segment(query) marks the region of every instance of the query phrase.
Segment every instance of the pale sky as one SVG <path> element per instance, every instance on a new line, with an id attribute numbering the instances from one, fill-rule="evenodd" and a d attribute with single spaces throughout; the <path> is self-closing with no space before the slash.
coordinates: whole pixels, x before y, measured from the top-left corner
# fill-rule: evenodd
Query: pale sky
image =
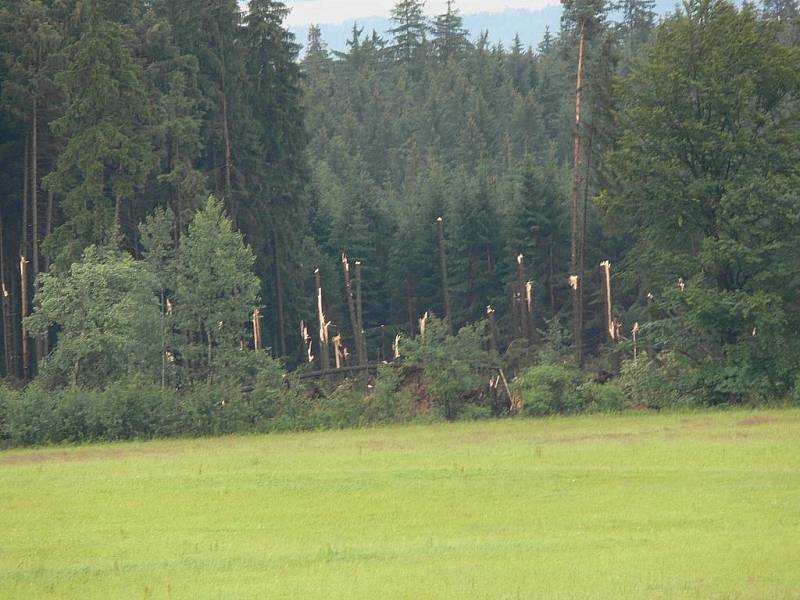
<path id="1" fill-rule="evenodd" d="M 310 23 L 336 23 L 366 17 L 388 17 L 396 0 L 283 0 L 293 10 L 287 20 L 288 25 L 306 25 Z M 499 13 L 508 8 L 515 9 L 540 9 L 546 6 L 558 4 L 560 0 L 456 0 L 455 6 L 464 14 L 483 12 Z M 426 14 L 433 15 L 444 12 L 447 0 L 427 0 L 425 7 Z"/>

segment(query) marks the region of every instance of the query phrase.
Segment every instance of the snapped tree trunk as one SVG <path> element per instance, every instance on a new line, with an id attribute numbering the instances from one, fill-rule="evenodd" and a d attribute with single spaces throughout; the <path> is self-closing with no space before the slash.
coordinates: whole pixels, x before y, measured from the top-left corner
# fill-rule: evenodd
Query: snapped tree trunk
<path id="1" fill-rule="evenodd" d="M 453 326 L 450 299 L 445 241 L 443 218 L 439 217 L 437 221 L 440 259 L 442 296 L 445 314 L 445 320 L 450 334 L 453 335 Z"/>
<path id="2" fill-rule="evenodd" d="M 356 261 L 355 265 L 356 283 L 356 317 L 358 322 L 359 340 L 366 363 L 368 364 L 369 360 L 369 355 L 367 341 L 364 324 L 363 311 L 362 277 L 362 265 L 360 261 Z"/>
<path id="3" fill-rule="evenodd" d="M 581 263 L 582 243 L 581 238 L 583 218 L 581 214 L 582 166 L 582 130 L 582 97 L 585 42 L 585 23 L 581 23 L 579 36 L 578 59 L 576 76 L 575 109 L 572 197 L 571 206 L 571 273 L 574 278 L 573 293 L 573 326 L 576 361 L 579 365 L 583 365 L 583 285 L 580 261 Z"/>
<path id="4" fill-rule="evenodd" d="M 326 321 L 323 306 L 323 299 L 321 283 L 321 274 L 319 269 L 315 269 L 315 278 L 317 302 L 317 307 L 319 330 L 318 335 L 320 350 L 321 370 L 326 371 L 330 369 L 330 362 L 328 338 L 328 325 Z"/>
<path id="5" fill-rule="evenodd" d="M 361 327 L 357 315 L 351 282 L 349 262 L 347 256 L 343 254 L 342 259 L 343 274 L 344 278 L 346 296 L 353 335 L 353 338 L 356 349 L 358 363 L 361 367 L 367 364 L 361 339 Z"/>
<path id="6" fill-rule="evenodd" d="M 24 381 L 29 381 L 30 375 L 30 361 L 29 336 L 25 320 L 28 315 L 28 305 L 29 301 L 28 294 L 28 266 L 29 262 L 24 256 L 20 256 L 20 263 L 21 301 L 22 331 L 23 377 Z"/>
<path id="7" fill-rule="evenodd" d="M 273 225 L 273 254 L 275 274 L 277 309 L 277 318 L 278 340 L 280 349 L 281 357 L 287 357 L 287 350 L 285 326 L 284 288 L 279 257 L 279 247 L 278 243 L 277 232 Z"/>

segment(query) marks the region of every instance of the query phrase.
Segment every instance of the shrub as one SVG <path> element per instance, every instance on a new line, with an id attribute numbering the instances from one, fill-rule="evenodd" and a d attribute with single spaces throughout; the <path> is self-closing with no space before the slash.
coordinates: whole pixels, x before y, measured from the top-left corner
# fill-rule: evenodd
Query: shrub
<path id="1" fill-rule="evenodd" d="M 625 409 L 625 395 L 623 390 L 619 384 L 613 381 L 603 384 L 592 382 L 587 382 L 579 386 L 578 391 L 586 410 L 598 412 L 617 412 Z"/>
<path id="2" fill-rule="evenodd" d="M 531 367 L 518 376 L 512 383 L 512 389 L 521 393 L 525 414 L 533 416 L 542 416 L 554 414 L 570 414 L 582 411 L 586 403 L 578 391 L 580 380 L 580 372 L 569 367 L 545 364 Z"/>
<path id="3" fill-rule="evenodd" d="M 421 369 L 425 386 L 449 420 L 456 418 L 469 398 L 476 394 L 492 368 L 496 366 L 496 356 L 484 349 L 484 334 L 485 326 L 483 322 L 463 327 L 455 336 L 449 334 L 447 327 L 443 321 L 431 316 L 428 322 L 426 333 L 406 342 L 403 348 L 403 366 Z"/>
<path id="4" fill-rule="evenodd" d="M 621 369 L 619 384 L 625 394 L 630 405 L 638 408 L 649 409 L 659 409 L 691 401 L 692 396 L 690 390 L 693 386 L 689 379 L 690 375 L 688 371 L 676 369 L 669 354 L 661 354 L 658 362 L 643 354 L 636 359 L 624 362 Z"/>

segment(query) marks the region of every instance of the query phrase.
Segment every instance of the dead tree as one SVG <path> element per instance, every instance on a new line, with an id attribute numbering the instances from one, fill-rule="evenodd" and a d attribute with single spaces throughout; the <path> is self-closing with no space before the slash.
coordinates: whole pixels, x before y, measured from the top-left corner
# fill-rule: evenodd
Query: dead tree
<path id="1" fill-rule="evenodd" d="M 516 297 L 518 305 L 518 313 L 520 328 L 520 332 L 523 338 L 528 340 L 532 339 L 532 332 L 533 328 L 532 317 L 532 283 L 528 279 L 526 265 L 524 255 L 520 254 L 517 257 L 517 292 Z"/>
<path id="2" fill-rule="evenodd" d="M 255 308 L 253 314 L 252 320 L 253 326 L 254 345 L 254 349 L 257 353 L 262 350 L 261 319 L 261 313 L 259 308 Z"/>
<path id="3" fill-rule="evenodd" d="M 583 217 L 581 213 L 582 165 L 582 112 L 583 80 L 585 45 L 585 23 L 581 22 L 579 36 L 578 61 L 576 75 L 574 139 L 573 156 L 573 174 L 571 208 L 571 270 L 573 279 L 571 285 L 573 292 L 573 317 L 574 337 L 576 361 L 579 365 L 583 365 L 583 268 L 581 264 L 583 243 L 582 239 L 583 223 Z"/>
<path id="4" fill-rule="evenodd" d="M 498 352 L 497 329 L 495 310 L 491 305 L 488 305 L 486 311 L 489 333 L 490 351 Z"/>
<path id="5" fill-rule="evenodd" d="M 365 330 L 364 326 L 363 309 L 362 278 L 362 264 L 359 260 L 355 262 L 356 286 L 356 317 L 358 324 L 357 331 L 358 329 L 359 339 L 357 343 L 360 343 L 365 362 L 369 363 L 369 354 Z"/>
<path id="6" fill-rule="evenodd" d="M 350 274 L 350 267 L 348 257 L 342 253 L 342 261 L 345 289 L 354 342 L 356 349 L 358 364 L 362 366 L 367 363 L 362 342 L 361 343 L 362 328 L 357 315 L 353 293 Z"/>
<path id="7" fill-rule="evenodd" d="M 441 272 L 442 296 L 444 307 L 445 319 L 450 335 L 453 335 L 453 328 L 448 279 L 447 262 L 444 232 L 443 218 L 439 217 L 437 221 Z"/>
<path id="8" fill-rule="evenodd" d="M 320 269 L 315 269 L 315 277 L 317 301 L 317 308 L 319 328 L 318 337 L 320 350 L 321 370 L 326 371 L 330 368 L 330 359 L 328 347 L 329 343 L 329 338 L 328 329 L 329 325 L 326 320 L 323 308 L 323 300 Z"/>
<path id="9" fill-rule="evenodd" d="M 20 263 L 21 298 L 22 324 L 22 344 L 23 366 L 23 380 L 28 381 L 30 377 L 30 361 L 29 336 L 25 320 L 28 315 L 28 266 L 29 262 L 24 256 L 20 256 Z"/>

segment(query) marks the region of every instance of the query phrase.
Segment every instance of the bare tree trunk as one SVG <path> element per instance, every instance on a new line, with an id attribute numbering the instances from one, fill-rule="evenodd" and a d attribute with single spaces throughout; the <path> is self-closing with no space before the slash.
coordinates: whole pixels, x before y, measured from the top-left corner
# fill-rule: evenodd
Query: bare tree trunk
<path id="1" fill-rule="evenodd" d="M 317 308 L 319 328 L 318 336 L 320 348 L 321 366 L 321 370 L 326 371 L 330 369 L 330 359 L 328 345 L 328 325 L 325 318 L 323 307 L 323 300 L 320 269 L 315 269 L 315 278 L 317 302 Z"/>
<path id="2" fill-rule="evenodd" d="M 416 314 L 414 298 L 414 289 L 412 284 L 410 278 L 406 278 L 406 287 L 407 305 L 409 324 L 409 332 L 412 339 L 415 337 L 415 330 Z"/>
<path id="3" fill-rule="evenodd" d="M 31 213 L 33 245 L 32 252 L 34 277 L 38 275 L 40 266 L 39 261 L 39 235 L 38 212 L 38 115 L 38 109 L 36 101 L 34 99 L 32 114 L 32 127 L 31 136 L 32 142 L 31 165 Z"/>
<path id="4" fill-rule="evenodd" d="M 255 307 L 253 314 L 253 324 L 254 346 L 254 350 L 259 353 L 262 349 L 261 324 L 261 313 L 259 309 Z"/>
<path id="5" fill-rule="evenodd" d="M 447 261 L 445 243 L 443 219 L 440 216 L 437 220 L 440 258 L 441 272 L 442 293 L 445 315 L 445 320 L 450 334 L 453 335 L 453 326 L 450 299 L 448 278 Z"/>
<path id="6" fill-rule="evenodd" d="M 11 298 L 6 283 L 4 240 L 4 233 L 3 228 L 2 213 L 0 213 L 0 278 L 2 297 L 3 333 L 4 347 L 5 371 L 6 376 L 12 376 L 14 372 L 13 347 L 12 325 L 10 304 Z"/>
<path id="7" fill-rule="evenodd" d="M 39 224 L 38 183 L 38 108 L 37 103 L 34 99 L 32 114 L 32 133 L 31 182 L 31 203 L 32 235 L 33 277 L 34 283 L 40 271 L 40 231 Z M 45 354 L 46 336 L 38 336 L 35 343 L 36 349 L 36 361 L 37 369 Z"/>
<path id="8" fill-rule="evenodd" d="M 556 311 L 555 306 L 555 270 L 553 246 L 553 242 L 551 238 L 549 245 L 549 258 L 548 281 L 550 305 L 551 313 L 554 315 Z"/>
<path id="9" fill-rule="evenodd" d="M 582 220 L 580 210 L 581 184 L 582 180 L 581 147 L 583 73 L 585 44 L 585 23 L 581 23 L 579 37 L 578 60 L 576 79 L 575 106 L 575 119 L 573 161 L 573 183 L 571 209 L 571 267 L 572 275 L 576 278 L 573 288 L 574 338 L 576 363 L 583 365 L 583 283 L 580 271 L 581 237 L 581 226 Z"/>
<path id="10" fill-rule="evenodd" d="M 488 306 L 486 311 L 489 331 L 490 350 L 497 352 L 498 351 L 497 330 L 495 311 L 492 305 Z"/>
<path id="11" fill-rule="evenodd" d="M 521 332 L 523 339 L 531 340 L 531 311 L 532 305 L 529 301 L 527 290 L 527 272 L 524 255 L 521 254 L 517 256 L 517 278 L 519 310 L 520 316 Z"/>
<path id="12" fill-rule="evenodd" d="M 369 364 L 369 353 L 364 325 L 363 312 L 362 276 L 361 262 L 357 260 L 355 264 L 356 284 L 356 317 L 358 322 L 359 340 L 366 363 Z"/>
<path id="13" fill-rule="evenodd" d="M 30 375 L 30 363 L 29 336 L 25 320 L 28 315 L 28 266 L 29 262 L 24 256 L 20 256 L 21 301 L 22 331 L 23 376 L 24 381 L 29 381 Z"/>
<path id="14" fill-rule="evenodd" d="M 279 249 L 277 235 L 277 231 L 273 228 L 273 256 L 275 273 L 277 308 L 277 318 L 278 340 L 280 349 L 281 357 L 287 357 L 287 349 L 285 327 L 284 294 L 284 289 L 279 258 Z"/>
<path id="15" fill-rule="evenodd" d="M 226 200 L 230 205 L 232 189 L 232 176 L 231 178 L 232 161 L 231 142 L 230 144 L 228 117 L 227 104 L 227 99 L 225 94 L 223 93 L 222 99 L 223 117 L 223 131 L 225 150 L 225 186 Z"/>
<path id="16" fill-rule="evenodd" d="M 208 371 L 207 380 L 209 384 L 213 383 L 212 355 L 212 343 L 213 343 L 211 330 L 207 331 L 207 359 Z"/>
<path id="17" fill-rule="evenodd" d="M 25 146 L 25 152 L 23 174 L 23 193 L 21 205 L 22 213 L 21 249 L 20 254 L 24 256 L 28 255 L 29 246 L 28 205 L 28 188 L 29 166 L 29 141 L 26 137 Z"/>
<path id="18" fill-rule="evenodd" d="M 364 357 L 363 347 L 361 343 L 361 328 L 357 316 L 350 275 L 350 268 L 347 256 L 342 254 L 342 262 L 346 296 L 351 324 L 353 333 L 353 338 L 356 349 L 358 364 L 364 367 L 367 363 L 365 355 Z"/>

